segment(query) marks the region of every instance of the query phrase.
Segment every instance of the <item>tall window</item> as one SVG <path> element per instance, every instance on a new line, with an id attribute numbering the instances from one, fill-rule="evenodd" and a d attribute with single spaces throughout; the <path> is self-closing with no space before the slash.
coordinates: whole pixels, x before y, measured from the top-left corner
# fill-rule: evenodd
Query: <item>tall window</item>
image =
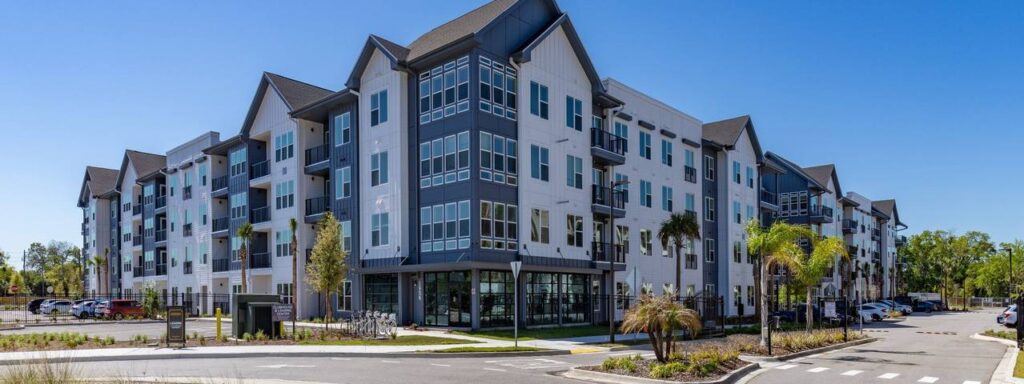
<path id="1" fill-rule="evenodd" d="M 274 138 L 275 156 L 275 161 L 278 162 L 294 157 L 294 132 L 286 132 L 286 133 L 279 135 Z"/>
<path id="2" fill-rule="evenodd" d="M 516 205 L 481 200 L 480 211 L 480 221 L 481 247 L 487 249 L 516 251 L 518 247 L 518 210 Z"/>
<path id="3" fill-rule="evenodd" d="M 479 59 L 480 79 L 480 110 L 486 112 L 512 120 L 516 120 L 517 104 L 517 88 L 516 69 L 480 55 Z"/>
<path id="4" fill-rule="evenodd" d="M 455 61 L 451 61 L 419 75 L 419 101 L 420 123 L 423 124 L 469 110 L 469 56 L 464 56 Z"/>
<path id="5" fill-rule="evenodd" d="M 733 201 L 733 208 L 734 222 L 739 225 L 742 221 L 741 204 L 737 201 Z"/>
<path id="6" fill-rule="evenodd" d="M 371 154 L 371 186 L 376 186 L 388 183 L 388 155 L 387 151 Z"/>
<path id="7" fill-rule="evenodd" d="M 640 156 L 644 158 L 649 160 L 652 158 L 651 143 L 651 134 L 641 131 L 639 134 L 639 152 Z"/>
<path id="8" fill-rule="evenodd" d="M 378 246 L 385 246 L 389 244 L 389 214 L 386 212 L 382 213 L 371 214 L 371 245 L 375 247 Z"/>
<path id="9" fill-rule="evenodd" d="M 741 263 L 742 261 L 742 247 L 740 242 L 734 242 L 733 245 L 733 262 L 736 263 Z"/>
<path id="10" fill-rule="evenodd" d="M 710 156 L 704 156 L 704 171 L 705 179 L 711 181 L 715 181 L 715 174 L 716 170 L 714 157 Z"/>
<path id="11" fill-rule="evenodd" d="M 464 249 L 469 248 L 469 232 L 470 204 L 468 200 L 455 203 L 439 204 L 431 206 L 425 206 L 420 208 L 421 250 L 425 252 Z"/>
<path id="12" fill-rule="evenodd" d="M 628 176 L 623 174 L 615 173 L 614 180 L 619 184 L 613 190 L 620 192 L 624 203 L 628 203 L 629 199 Z"/>
<path id="13" fill-rule="evenodd" d="M 736 184 L 741 184 L 741 176 L 740 171 L 741 167 L 739 163 L 739 162 L 734 161 L 733 164 L 733 179 Z"/>
<path id="14" fill-rule="evenodd" d="M 566 155 L 567 173 L 567 186 L 575 188 L 582 189 L 583 177 L 583 170 L 582 159 L 571 155 Z"/>
<path id="15" fill-rule="evenodd" d="M 640 229 L 640 254 L 646 256 L 652 256 L 653 254 L 652 232 L 648 229 Z"/>
<path id="16" fill-rule="evenodd" d="M 566 96 L 566 125 L 568 128 L 572 128 L 578 131 L 582 131 L 583 113 L 582 101 L 570 96 Z"/>
<path id="17" fill-rule="evenodd" d="M 334 141 L 335 145 L 338 146 L 349 143 L 351 139 L 351 115 L 349 111 L 335 116 L 334 119 L 335 134 Z"/>
<path id="18" fill-rule="evenodd" d="M 568 214 L 567 217 L 567 245 L 577 247 L 583 247 L 583 220 L 582 216 Z"/>
<path id="19" fill-rule="evenodd" d="M 230 213 L 230 217 L 233 219 L 242 218 L 246 216 L 247 204 L 247 192 L 242 192 L 242 193 L 231 195 L 229 199 Z"/>
<path id="20" fill-rule="evenodd" d="M 652 208 L 652 193 L 652 185 L 650 181 L 640 180 L 640 204 L 645 207 Z"/>
<path id="21" fill-rule="evenodd" d="M 716 259 L 715 248 L 715 239 L 705 239 L 705 245 L 704 249 L 705 257 L 705 262 L 713 263 Z"/>
<path id="22" fill-rule="evenodd" d="M 420 188 L 426 188 L 469 179 L 469 142 L 470 138 L 468 130 L 457 134 L 420 143 Z"/>
<path id="23" fill-rule="evenodd" d="M 663 186 L 662 189 L 662 208 L 664 211 L 671 212 L 673 211 L 673 196 L 672 198 L 673 190 L 671 187 Z"/>
<path id="24" fill-rule="evenodd" d="M 705 197 L 704 212 L 704 217 L 705 221 L 714 222 L 716 218 L 715 217 L 715 199 L 712 197 Z"/>
<path id="25" fill-rule="evenodd" d="M 275 203 L 276 209 L 280 209 L 289 208 L 294 206 L 294 180 L 288 181 L 276 184 L 275 189 Z"/>
<path id="26" fill-rule="evenodd" d="M 616 120 L 614 123 L 614 134 L 622 138 L 628 138 L 628 125 L 621 121 Z"/>
<path id="27" fill-rule="evenodd" d="M 388 91 L 385 89 L 371 95 L 370 102 L 370 122 L 371 127 L 388 122 Z"/>
<path id="28" fill-rule="evenodd" d="M 342 249 L 347 252 L 351 252 L 352 246 L 352 225 L 350 220 L 340 221 L 341 243 Z"/>
<path id="29" fill-rule="evenodd" d="M 673 147 L 671 142 L 663 139 L 661 142 L 661 147 L 662 153 L 661 160 L 662 164 L 672 167 L 672 161 L 673 153 L 672 155 Z"/>
<path id="30" fill-rule="evenodd" d="M 548 148 L 540 147 L 536 145 L 531 145 L 531 177 L 545 181 L 549 181 L 549 152 Z"/>
<path id="31" fill-rule="evenodd" d="M 746 170 L 746 177 L 747 185 L 750 189 L 754 187 L 754 175 L 753 168 L 747 165 Z"/>
<path id="32" fill-rule="evenodd" d="M 275 232 L 275 255 L 278 257 L 291 256 L 291 241 L 292 235 L 290 229 L 285 229 L 287 230 Z"/>
<path id="33" fill-rule="evenodd" d="M 518 147 L 516 140 L 484 132 L 480 132 L 480 178 L 484 180 L 511 185 L 517 185 L 518 161 L 517 157 Z"/>
<path id="34" fill-rule="evenodd" d="M 548 87 L 535 82 L 530 82 L 530 110 L 531 114 L 538 116 L 544 119 L 548 119 L 549 110 Z"/>
<path id="35" fill-rule="evenodd" d="M 232 176 L 234 176 L 246 173 L 247 150 L 246 148 L 242 148 L 229 154 L 230 174 Z"/>
<path id="36" fill-rule="evenodd" d="M 691 193 L 686 193 L 685 196 L 685 208 L 686 210 L 691 212 L 695 212 L 695 195 Z"/>
<path id="37" fill-rule="evenodd" d="M 202 186 L 206 186 L 208 181 L 208 173 L 209 169 L 208 164 L 200 164 L 198 168 L 198 176 L 200 180 L 200 185 Z"/>
<path id="38" fill-rule="evenodd" d="M 549 220 L 549 210 L 537 209 L 535 208 L 531 210 L 531 241 L 544 244 L 549 244 L 550 233 Z"/>
<path id="39" fill-rule="evenodd" d="M 351 196 L 351 167 L 347 166 L 336 170 L 335 185 L 335 195 L 336 199 L 347 198 Z"/>

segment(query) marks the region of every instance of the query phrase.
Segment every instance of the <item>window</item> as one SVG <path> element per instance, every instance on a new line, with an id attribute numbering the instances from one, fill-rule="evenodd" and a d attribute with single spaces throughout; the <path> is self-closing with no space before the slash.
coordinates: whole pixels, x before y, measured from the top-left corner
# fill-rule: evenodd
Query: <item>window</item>
<path id="1" fill-rule="evenodd" d="M 291 304 L 294 300 L 294 295 L 293 284 L 289 283 L 277 283 L 276 288 L 277 294 L 281 296 L 282 302 L 286 304 Z"/>
<path id="2" fill-rule="evenodd" d="M 388 152 L 382 152 L 371 154 L 371 186 L 376 186 L 388 183 Z"/>
<path id="3" fill-rule="evenodd" d="M 583 220 L 582 216 L 578 216 L 569 214 L 571 215 L 567 215 L 567 245 L 577 247 L 583 247 Z"/>
<path id="4" fill-rule="evenodd" d="M 247 149 L 243 147 L 242 149 L 229 153 L 230 176 L 234 176 L 246 173 Z"/>
<path id="5" fill-rule="evenodd" d="M 715 217 L 715 199 L 712 197 L 705 197 L 704 212 L 704 217 L 705 221 L 714 222 L 716 218 Z"/>
<path id="6" fill-rule="evenodd" d="M 733 208 L 734 222 L 737 224 L 741 224 L 742 220 L 741 211 L 740 207 L 741 207 L 740 203 L 737 201 L 733 201 Z"/>
<path id="7" fill-rule="evenodd" d="M 691 193 L 686 193 L 685 196 L 685 208 L 687 212 L 694 212 L 695 214 L 695 195 Z"/>
<path id="8" fill-rule="evenodd" d="M 470 205 L 468 199 L 457 203 L 437 204 L 437 205 L 421 207 L 420 211 L 421 243 L 421 250 L 425 252 L 464 249 L 469 248 L 469 229 Z"/>
<path id="9" fill-rule="evenodd" d="M 385 246 L 389 244 L 389 215 L 387 212 L 381 213 L 372 214 L 371 219 L 371 245 L 375 247 L 380 246 Z"/>
<path id="10" fill-rule="evenodd" d="M 740 165 L 738 162 L 734 161 L 733 164 L 733 179 L 736 184 L 741 184 Z"/>
<path id="11" fill-rule="evenodd" d="M 568 128 L 572 128 L 578 131 L 582 131 L 583 113 L 582 101 L 570 96 L 566 96 L 566 125 Z"/>
<path id="12" fill-rule="evenodd" d="M 338 309 L 342 311 L 348 311 L 352 310 L 352 281 L 345 280 L 342 285 Z"/>
<path id="13" fill-rule="evenodd" d="M 208 172 L 209 168 L 207 164 L 201 164 L 198 168 L 198 177 L 200 178 L 200 182 L 201 186 L 206 186 L 207 184 L 208 176 Z"/>
<path id="14" fill-rule="evenodd" d="M 274 139 L 275 157 L 275 161 L 278 162 L 294 157 L 294 132 L 288 132 L 277 136 Z"/>
<path id="15" fill-rule="evenodd" d="M 640 156 L 646 159 L 650 160 L 652 156 L 651 151 L 651 138 L 650 134 L 642 131 L 639 134 L 639 152 Z"/>
<path id="16" fill-rule="evenodd" d="M 624 139 L 628 139 L 628 126 L 626 123 L 616 120 L 614 123 L 614 134 Z"/>
<path id="17" fill-rule="evenodd" d="M 294 206 L 294 181 L 289 181 L 285 182 L 279 183 L 275 185 L 275 203 L 276 209 L 290 208 Z"/>
<path id="18" fill-rule="evenodd" d="M 651 230 L 645 229 L 641 229 L 639 234 L 640 236 L 640 254 L 646 256 L 653 256 L 652 238 L 652 234 Z"/>
<path id="19" fill-rule="evenodd" d="M 335 133 L 334 142 L 336 146 L 344 145 L 349 143 L 351 139 L 351 112 L 345 112 L 334 117 L 334 125 Z"/>
<path id="20" fill-rule="evenodd" d="M 669 212 L 673 212 L 673 199 L 672 197 L 673 191 L 671 187 L 663 186 L 662 189 L 662 209 Z"/>
<path id="21" fill-rule="evenodd" d="M 704 171 L 705 179 L 711 181 L 715 181 L 715 159 L 711 156 L 704 156 Z"/>
<path id="22" fill-rule="evenodd" d="M 755 295 L 754 286 L 750 285 L 751 286 L 747 286 L 747 296 L 746 294 L 747 300 L 747 305 L 750 306 L 754 306 L 755 304 Z"/>
<path id="23" fill-rule="evenodd" d="M 628 254 L 630 248 L 629 235 L 629 227 L 621 225 L 616 225 L 615 242 L 621 245 L 623 254 L 624 256 Z"/>
<path id="24" fill-rule="evenodd" d="M 582 189 L 583 177 L 583 170 L 582 159 L 571 155 L 566 155 L 567 167 L 567 186 L 575 188 Z"/>
<path id="25" fill-rule="evenodd" d="M 748 221 L 754 219 L 754 209 L 752 205 L 747 205 L 746 208 L 746 217 Z"/>
<path id="26" fill-rule="evenodd" d="M 420 144 L 420 188 L 426 188 L 469 179 L 469 131 L 428 141 Z"/>
<path id="27" fill-rule="evenodd" d="M 231 240 L 231 261 L 239 261 L 239 254 L 242 242 L 241 238 L 232 235 Z"/>
<path id="28" fill-rule="evenodd" d="M 734 242 L 733 245 L 733 262 L 736 263 L 741 263 L 742 261 L 742 247 L 740 242 Z"/>
<path id="29" fill-rule="evenodd" d="M 278 257 L 291 256 L 291 244 L 292 234 L 290 229 L 283 231 L 279 231 L 275 232 L 275 255 Z"/>
<path id="30" fill-rule="evenodd" d="M 448 62 L 429 71 L 424 72 L 419 75 L 419 101 L 420 123 L 423 124 L 469 110 L 469 56 L 464 56 L 455 61 Z"/>
<path id="31" fill-rule="evenodd" d="M 715 239 L 705 239 L 704 249 L 705 257 L 705 262 L 714 263 L 716 258 L 715 251 Z"/>
<path id="32" fill-rule="evenodd" d="M 480 97 L 480 110 L 486 112 L 512 120 L 516 120 L 517 102 L 517 89 L 516 70 L 510 66 L 506 66 L 497 61 L 481 56 L 479 60 Z"/>
<path id="33" fill-rule="evenodd" d="M 549 181 L 549 152 L 548 148 L 540 147 L 536 145 L 531 145 L 531 177 L 545 181 Z"/>
<path id="34" fill-rule="evenodd" d="M 340 221 L 341 243 L 342 249 L 347 252 L 351 253 L 352 243 L 352 225 L 350 220 Z"/>
<path id="35" fill-rule="evenodd" d="M 388 104 L 387 91 L 386 89 L 371 95 L 370 102 L 370 123 L 371 127 L 388 122 Z"/>
<path id="36" fill-rule="evenodd" d="M 661 160 L 662 164 L 672 167 L 672 155 L 673 147 L 671 142 L 663 139 L 661 143 L 662 155 Z"/>
<path id="37" fill-rule="evenodd" d="M 518 148 L 516 140 L 484 132 L 480 132 L 480 164 L 481 170 L 480 175 L 481 179 L 509 185 L 517 185 L 517 181 L 518 163 L 517 158 Z"/>
<path id="38" fill-rule="evenodd" d="M 620 192 L 624 203 L 628 203 L 629 199 L 628 176 L 616 173 L 614 178 L 618 185 L 613 190 Z"/>
<path id="39" fill-rule="evenodd" d="M 531 210 L 531 241 L 544 244 L 549 244 L 550 229 L 549 226 L 549 212 L 550 211 L 536 208 Z"/>
<path id="40" fill-rule="evenodd" d="M 530 110 L 531 114 L 538 116 L 544 119 L 548 119 L 548 87 L 531 81 L 530 86 L 530 103 L 531 101 Z"/>
<path id="41" fill-rule="evenodd" d="M 230 217 L 233 219 L 243 218 L 243 217 L 247 216 L 247 192 L 242 192 L 242 193 L 231 195 L 229 199 Z"/>
<path id="42" fill-rule="evenodd" d="M 640 204 L 645 207 L 652 208 L 652 185 L 650 181 L 640 180 Z"/>
<path id="43" fill-rule="evenodd" d="M 480 212 L 481 238 L 481 247 L 487 249 L 516 251 L 518 247 L 517 241 L 518 239 L 518 213 L 516 205 L 481 200 Z"/>
<path id="44" fill-rule="evenodd" d="M 351 167 L 347 166 L 336 170 L 335 185 L 335 199 L 347 198 L 351 196 Z"/>
<path id="45" fill-rule="evenodd" d="M 754 188 L 754 175 L 753 168 L 747 165 L 746 170 L 746 176 L 747 186 L 750 188 Z"/>

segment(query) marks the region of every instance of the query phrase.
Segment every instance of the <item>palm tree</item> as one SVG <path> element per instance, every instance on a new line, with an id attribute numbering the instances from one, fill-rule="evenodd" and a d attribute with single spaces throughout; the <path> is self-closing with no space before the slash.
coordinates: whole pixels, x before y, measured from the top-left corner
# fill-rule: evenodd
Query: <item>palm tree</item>
<path id="1" fill-rule="evenodd" d="M 678 329 L 686 329 L 691 336 L 700 332 L 701 326 L 700 316 L 696 311 L 685 308 L 675 301 L 676 293 L 671 290 L 667 291 L 661 296 L 653 296 L 650 284 L 645 284 L 641 291 L 637 304 L 628 310 L 621 325 L 620 331 L 626 333 L 636 333 L 643 332 L 647 334 L 658 362 L 666 363 L 673 352 L 674 344 L 674 331 Z"/>
<path id="2" fill-rule="evenodd" d="M 241 247 L 239 253 L 239 259 L 241 266 L 241 293 L 248 293 L 247 288 L 247 277 L 246 277 L 248 253 L 248 245 L 253 233 L 253 228 L 250 222 L 245 222 L 237 229 L 237 235 L 241 240 Z"/>
<path id="3" fill-rule="evenodd" d="M 667 248 L 669 243 L 673 243 L 675 250 L 676 267 L 675 274 L 675 289 L 678 294 L 681 286 L 681 261 L 683 257 L 682 252 L 683 245 L 687 242 L 693 239 L 700 239 L 700 226 L 694 214 L 677 212 L 671 214 L 670 217 L 661 223 L 658 235 L 663 248 Z"/>
<path id="4" fill-rule="evenodd" d="M 107 268 L 110 250 L 106 247 L 103 255 L 99 255 L 95 256 L 90 260 L 92 264 L 97 268 L 96 273 L 98 281 L 99 294 L 102 295 L 104 291 L 103 286 L 103 281 L 108 279 L 104 276 L 106 276 L 108 272 Z"/>
<path id="5" fill-rule="evenodd" d="M 749 221 L 746 227 L 748 248 L 750 252 L 758 254 L 760 261 L 761 311 L 761 334 L 760 345 L 766 348 L 768 335 L 768 313 L 767 309 L 768 301 L 767 292 L 770 292 L 769 287 L 768 271 L 773 266 L 778 265 L 796 269 L 801 265 L 801 259 L 804 252 L 798 243 L 799 238 L 813 238 L 813 233 L 809 228 L 781 222 L 776 222 L 766 229 L 761 227 L 757 219 Z"/>
<path id="6" fill-rule="evenodd" d="M 812 238 L 812 251 L 803 258 L 801 267 L 797 270 L 797 280 L 806 287 L 806 330 L 811 332 L 813 325 L 812 288 L 820 284 L 821 280 L 828 271 L 835 263 L 837 256 L 845 260 L 849 258 L 845 246 L 844 240 L 838 237 L 829 237 L 822 239 Z"/>
<path id="7" fill-rule="evenodd" d="M 297 307 L 297 294 L 295 290 L 298 286 L 297 281 L 297 228 L 298 224 L 296 218 L 291 218 L 289 221 L 289 225 L 291 232 L 291 245 L 290 243 L 292 259 L 292 285 L 290 289 L 290 293 L 292 297 L 292 308 L 291 312 L 292 322 L 292 332 L 293 338 L 295 334 Z"/>

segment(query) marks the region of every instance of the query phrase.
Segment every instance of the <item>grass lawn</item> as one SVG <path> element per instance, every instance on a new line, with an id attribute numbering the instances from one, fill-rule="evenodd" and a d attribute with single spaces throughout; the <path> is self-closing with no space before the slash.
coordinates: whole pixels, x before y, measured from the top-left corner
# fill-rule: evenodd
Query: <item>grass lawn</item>
<path id="1" fill-rule="evenodd" d="M 482 352 L 492 352 L 496 353 L 507 352 L 533 352 L 546 350 L 545 349 L 530 347 L 517 347 L 519 348 L 511 347 L 477 347 L 467 346 L 465 347 L 459 347 L 430 351 L 433 353 L 459 353 Z"/>
<path id="2" fill-rule="evenodd" d="M 1024 378 L 1024 354 L 1019 353 L 1017 357 L 1014 369 L 1014 374 L 1013 372 L 1014 377 L 1020 378 Z"/>
<path id="3" fill-rule="evenodd" d="M 302 345 L 330 345 L 353 346 L 408 346 L 431 345 L 446 345 L 473 344 L 478 343 L 473 341 L 438 337 L 413 335 L 415 336 L 401 336 L 395 339 L 372 339 L 364 340 L 360 339 L 342 340 L 306 340 L 298 343 Z"/>
<path id="4" fill-rule="evenodd" d="M 557 339 L 586 336 L 605 335 L 609 332 L 607 326 L 597 326 L 592 325 L 588 326 L 565 327 L 553 328 L 529 329 L 519 329 L 519 340 L 524 341 L 534 340 Z M 513 330 L 496 330 L 492 331 L 482 331 L 472 332 L 454 331 L 453 333 L 462 335 L 479 337 L 499 340 L 510 341 L 514 340 L 514 334 Z"/>
<path id="5" fill-rule="evenodd" d="M 990 329 L 983 332 L 982 333 L 983 336 L 1001 338 L 1013 341 L 1017 340 L 1016 339 L 1016 330 L 994 330 Z"/>

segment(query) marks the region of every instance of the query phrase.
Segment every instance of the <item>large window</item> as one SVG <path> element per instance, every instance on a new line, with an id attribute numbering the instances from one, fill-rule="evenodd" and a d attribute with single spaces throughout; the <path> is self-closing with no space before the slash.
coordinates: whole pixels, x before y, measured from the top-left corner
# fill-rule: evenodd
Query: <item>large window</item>
<path id="1" fill-rule="evenodd" d="M 370 100 L 370 122 L 371 127 L 388 122 L 388 91 L 385 89 L 371 95 Z"/>
<path id="2" fill-rule="evenodd" d="M 628 125 L 621 121 L 616 120 L 614 123 L 614 134 L 624 139 L 628 139 Z"/>
<path id="3" fill-rule="evenodd" d="M 229 154 L 230 175 L 234 176 L 246 173 L 247 152 L 247 148 L 242 148 Z"/>
<path id="4" fill-rule="evenodd" d="M 420 207 L 421 247 L 422 252 L 440 251 L 462 249 L 467 249 L 470 244 L 470 203 L 467 199 L 456 203 L 439 204 L 431 206 Z"/>
<path id="5" fill-rule="evenodd" d="M 425 324 L 431 326 L 458 326 L 467 327 L 471 325 L 471 306 L 472 280 L 470 271 L 424 273 L 424 306 Z"/>
<path id="6" fill-rule="evenodd" d="M 352 223 L 350 220 L 340 221 L 341 243 L 342 249 L 347 252 L 350 253 L 352 249 Z"/>
<path id="7" fill-rule="evenodd" d="M 704 212 L 704 217 L 705 221 L 714 222 L 716 219 L 715 212 L 716 214 L 715 199 L 712 197 L 705 197 Z"/>
<path id="8" fill-rule="evenodd" d="M 455 61 L 451 61 L 419 75 L 419 101 L 420 123 L 423 124 L 431 122 L 469 110 L 469 56 L 464 56 Z"/>
<path id="9" fill-rule="evenodd" d="M 714 263 L 716 259 L 715 239 L 705 239 L 704 249 L 705 257 L 705 262 Z"/>
<path id="10" fill-rule="evenodd" d="M 567 227 L 567 245 L 577 247 L 583 247 L 583 217 L 569 214 L 566 221 Z"/>
<path id="11" fill-rule="evenodd" d="M 275 161 L 278 162 L 294 157 L 294 132 L 287 132 L 277 136 L 274 139 L 275 157 Z"/>
<path id="12" fill-rule="evenodd" d="M 388 151 L 376 153 L 371 154 L 371 168 L 370 172 L 371 180 L 371 186 L 376 186 L 388 183 Z"/>
<path id="13" fill-rule="evenodd" d="M 276 209 L 290 208 L 294 206 L 294 180 L 283 182 L 275 185 L 275 205 Z"/>
<path id="14" fill-rule="evenodd" d="M 673 190 L 671 187 L 663 186 L 662 189 L 662 208 L 664 211 L 673 212 Z"/>
<path id="15" fill-rule="evenodd" d="M 335 185 L 335 199 L 347 198 L 351 196 L 352 189 L 351 184 L 351 167 L 347 166 L 336 170 Z"/>
<path id="16" fill-rule="evenodd" d="M 480 211 L 480 224 L 481 248 L 488 249 L 516 251 L 518 247 L 518 212 L 517 205 L 481 200 Z"/>
<path id="17" fill-rule="evenodd" d="M 387 212 L 381 213 L 372 214 L 371 219 L 371 246 L 385 246 L 389 244 L 389 215 Z"/>
<path id="18" fill-rule="evenodd" d="M 247 196 L 247 192 L 242 192 L 242 193 L 231 195 L 229 199 L 230 215 L 231 218 L 234 219 L 242 218 L 246 216 L 247 205 L 248 201 Z"/>
<path id="19" fill-rule="evenodd" d="M 754 175 L 753 168 L 747 165 L 746 170 L 746 177 L 747 185 L 750 189 L 754 187 Z"/>
<path id="20" fill-rule="evenodd" d="M 644 158 L 649 160 L 652 158 L 651 141 L 651 134 L 641 131 L 639 134 L 639 152 L 640 156 Z"/>
<path id="21" fill-rule="evenodd" d="M 640 254 L 646 256 L 653 256 L 653 249 L 652 234 L 651 230 L 645 229 L 640 229 Z"/>
<path id="22" fill-rule="evenodd" d="M 666 165 L 671 167 L 673 163 L 673 147 L 671 142 L 663 139 L 661 142 L 661 147 L 662 153 L 661 160 L 662 164 Z"/>
<path id="23" fill-rule="evenodd" d="M 291 244 L 292 234 L 290 228 L 283 231 L 279 231 L 275 232 L 275 255 L 278 257 L 291 256 Z"/>
<path id="24" fill-rule="evenodd" d="M 741 167 L 739 162 L 734 161 L 733 164 L 733 179 L 734 183 L 739 184 L 741 184 L 741 176 L 740 171 Z"/>
<path id="25" fill-rule="evenodd" d="M 531 177 L 545 181 L 549 181 L 549 149 L 535 145 L 531 145 Z"/>
<path id="26" fill-rule="evenodd" d="M 469 131 L 456 134 L 420 143 L 420 188 L 426 188 L 469 179 L 469 162 L 470 138 Z"/>
<path id="27" fill-rule="evenodd" d="M 593 309 L 590 304 L 590 295 L 587 289 L 590 285 L 589 276 L 580 274 L 534 273 L 527 273 L 526 291 L 527 321 L 528 325 L 583 323 L 589 321 L 590 314 Z"/>
<path id="28" fill-rule="evenodd" d="M 733 210 L 734 222 L 737 224 L 741 224 L 742 220 L 741 204 L 737 201 L 733 201 Z"/>
<path id="29" fill-rule="evenodd" d="M 514 278 L 510 272 L 487 271 L 480 271 L 479 275 L 480 283 L 480 327 L 489 327 L 508 326 L 513 324 L 514 305 Z"/>
<path id="30" fill-rule="evenodd" d="M 517 100 L 517 81 L 515 69 L 482 56 L 479 58 L 480 72 L 480 110 L 512 120 L 516 120 Z"/>
<path id="31" fill-rule="evenodd" d="M 535 208 L 531 210 L 531 241 L 544 244 L 548 244 L 550 241 L 549 210 L 537 209 Z"/>
<path id="32" fill-rule="evenodd" d="M 566 126 L 578 131 L 582 131 L 583 115 L 583 111 L 582 100 L 574 98 L 570 96 L 566 96 Z"/>
<path id="33" fill-rule="evenodd" d="M 514 186 L 517 185 L 518 165 L 518 148 L 516 140 L 485 132 L 480 132 L 480 179 Z"/>
<path id="34" fill-rule="evenodd" d="M 349 143 L 351 139 L 351 116 L 350 111 L 334 116 L 335 135 L 334 140 L 335 145 L 338 146 Z"/>
<path id="35" fill-rule="evenodd" d="M 535 82 L 530 82 L 530 113 L 544 119 L 548 119 L 549 111 L 549 102 L 548 87 Z"/>
<path id="36" fill-rule="evenodd" d="M 640 180 L 640 201 L 641 205 L 648 208 L 652 207 L 652 185 L 650 181 Z"/>
<path id="37" fill-rule="evenodd" d="M 705 179 L 711 181 L 715 180 L 716 167 L 714 158 L 711 156 L 704 156 L 704 171 Z"/>
<path id="38" fill-rule="evenodd" d="M 570 155 L 566 155 L 567 175 L 567 186 L 575 188 L 582 189 L 583 183 L 583 163 L 581 158 Z"/>
<path id="39" fill-rule="evenodd" d="M 365 309 L 371 311 L 378 311 L 386 313 L 397 313 L 398 307 L 398 276 L 395 274 L 380 274 L 376 275 L 368 275 L 364 278 L 365 296 Z"/>

